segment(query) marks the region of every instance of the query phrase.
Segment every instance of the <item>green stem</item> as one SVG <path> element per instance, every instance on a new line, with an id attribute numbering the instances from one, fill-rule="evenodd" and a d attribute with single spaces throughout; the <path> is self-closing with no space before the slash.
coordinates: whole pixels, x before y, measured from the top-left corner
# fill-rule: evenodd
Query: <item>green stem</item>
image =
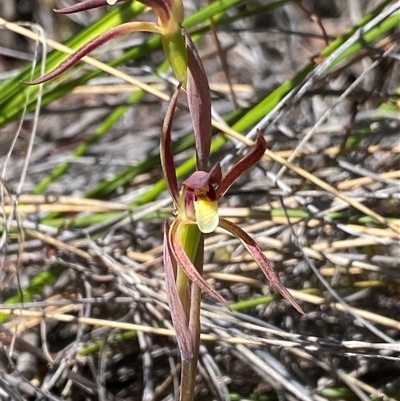
<path id="1" fill-rule="evenodd" d="M 177 287 L 189 324 L 189 329 L 191 334 L 193 346 L 193 358 L 189 359 L 182 358 L 181 383 L 180 401 L 192 401 L 194 397 L 200 339 L 201 330 L 200 321 L 201 299 L 201 291 L 197 285 L 193 283 L 189 284 L 189 280 L 181 267 L 178 266 L 177 277 Z M 195 224 L 187 224 L 182 227 L 180 234 L 181 241 L 183 248 L 197 270 L 201 275 L 203 271 L 204 251 L 204 237 Z"/>
<path id="2" fill-rule="evenodd" d="M 190 360 L 182 360 L 181 379 L 181 384 L 180 401 L 191 401 L 194 399 L 195 381 L 197 370 L 197 357 Z"/>
<path id="3" fill-rule="evenodd" d="M 189 360 L 186 367 L 187 371 L 186 375 L 187 381 L 181 381 L 181 401 L 191 401 L 194 399 L 195 391 L 195 385 L 197 370 L 200 341 L 201 329 L 200 317 L 201 307 L 201 289 L 192 282 L 191 291 L 191 310 L 189 324 L 189 328 L 191 333 L 193 346 L 193 359 Z M 204 236 L 202 233 L 200 237 L 195 262 L 194 260 L 194 265 L 201 275 L 203 274 L 204 256 Z M 184 367 L 182 367 L 182 380 L 184 372 Z"/>
<path id="4" fill-rule="evenodd" d="M 189 321 L 190 311 L 190 300 L 189 281 L 183 269 L 179 266 L 178 265 L 177 272 L 177 285 L 179 297 L 182 303 L 185 313 L 187 321 Z"/>
<path id="5" fill-rule="evenodd" d="M 181 227 L 179 234 L 180 241 L 185 252 L 191 261 L 194 263 L 198 250 L 201 233 L 198 229 L 197 225 L 193 224 L 186 224 Z M 184 308 L 187 319 L 189 322 L 190 314 L 190 286 L 188 278 L 182 268 L 178 265 L 177 272 L 177 287 L 180 299 Z"/>

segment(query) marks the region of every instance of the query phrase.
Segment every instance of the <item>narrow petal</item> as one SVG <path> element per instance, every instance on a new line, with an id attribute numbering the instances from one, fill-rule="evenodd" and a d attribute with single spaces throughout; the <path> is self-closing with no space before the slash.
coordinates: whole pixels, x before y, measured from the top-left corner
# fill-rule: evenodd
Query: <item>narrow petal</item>
<path id="1" fill-rule="evenodd" d="M 170 228 L 168 221 L 166 221 L 164 227 L 164 247 L 163 254 L 165 275 L 166 289 L 171 316 L 174 327 L 179 348 L 183 359 L 192 359 L 194 354 L 191 334 L 189 328 L 189 324 L 186 318 L 185 312 L 179 296 L 176 284 L 176 273 L 177 265 L 175 260 L 171 256 L 171 252 L 168 239 L 168 235 Z"/>
<path id="2" fill-rule="evenodd" d="M 222 180 L 220 184 L 216 190 L 216 196 L 219 200 L 229 189 L 238 178 L 256 164 L 263 156 L 267 146 L 266 142 L 260 130 L 258 130 L 255 145 L 251 151 L 239 161 L 235 164 Z"/>
<path id="3" fill-rule="evenodd" d="M 167 182 L 168 189 L 176 205 L 180 210 L 185 207 L 181 203 L 179 192 L 177 179 L 172 150 L 171 135 L 173 119 L 176 106 L 181 87 L 180 83 L 171 98 L 167 112 L 164 121 L 160 144 L 160 158 L 164 177 Z"/>
<path id="4" fill-rule="evenodd" d="M 204 292 L 208 294 L 219 302 L 223 304 L 228 308 L 230 308 L 226 300 L 216 291 L 207 283 L 197 270 L 185 252 L 181 245 L 179 238 L 179 230 L 181 223 L 177 220 L 175 220 L 170 229 L 169 234 L 169 241 L 171 249 L 172 254 L 177 262 L 181 267 L 192 282 L 196 285 Z"/>
<path id="5" fill-rule="evenodd" d="M 186 41 L 188 53 L 188 79 L 187 88 L 188 102 L 193 126 L 196 148 L 197 166 L 199 170 L 207 171 L 212 136 L 211 125 L 211 99 L 210 90 L 207 77 L 201 60 L 196 48 L 189 34 L 184 29 L 183 31 Z"/>
<path id="6" fill-rule="evenodd" d="M 203 233 L 209 233 L 213 232 L 217 228 L 219 223 L 218 206 L 218 202 L 209 200 L 208 198 L 199 198 L 194 202 L 194 206 L 196 218 L 196 222 L 200 231 Z"/>
<path id="7" fill-rule="evenodd" d="M 126 1 L 128 0 L 115 0 L 112 2 L 109 0 L 85 0 L 87 1 L 82 1 L 78 3 L 64 8 L 58 9 L 53 9 L 54 12 L 61 14 L 69 14 L 90 10 L 96 8 L 97 8 L 122 2 Z"/>
<path id="8" fill-rule="evenodd" d="M 243 230 L 235 224 L 223 218 L 220 218 L 219 226 L 229 232 L 235 237 L 239 239 L 251 255 L 272 285 L 294 308 L 302 314 L 304 314 L 304 312 L 280 280 L 269 261 L 265 256 L 262 251 L 253 239 Z"/>
<path id="9" fill-rule="evenodd" d="M 217 184 L 219 185 L 222 179 L 222 172 L 221 167 L 219 162 L 214 165 L 210 172 L 210 182 L 212 185 Z"/>
<path id="10" fill-rule="evenodd" d="M 33 81 L 26 83 L 33 85 L 46 82 L 58 76 L 67 70 L 92 51 L 114 38 L 121 35 L 137 31 L 145 31 L 149 32 L 160 33 L 160 28 L 155 23 L 141 22 L 131 22 L 129 23 L 125 23 L 113 28 L 91 40 L 71 55 L 56 68 L 49 73 Z"/>

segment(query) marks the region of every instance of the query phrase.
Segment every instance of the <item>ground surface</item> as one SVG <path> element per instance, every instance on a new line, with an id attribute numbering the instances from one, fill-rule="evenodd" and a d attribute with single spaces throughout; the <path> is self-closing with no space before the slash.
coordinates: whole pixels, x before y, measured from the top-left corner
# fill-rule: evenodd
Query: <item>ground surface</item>
<path id="1" fill-rule="evenodd" d="M 273 263 L 276 271 L 307 313 L 302 317 L 272 290 L 270 285 L 240 244 L 221 230 L 207 238 L 205 276 L 232 306 L 232 313 L 207 296 L 203 297 L 202 340 L 196 400 L 400 400 L 400 254 L 399 221 L 400 139 L 399 96 L 399 51 L 391 58 L 378 59 L 398 38 L 394 30 L 333 70 L 317 78 L 300 99 L 290 99 L 262 128 L 270 150 L 276 155 L 291 160 L 298 169 L 265 159 L 233 187 L 221 205 L 221 212 L 251 233 Z M 177 390 L 180 366 L 165 294 L 162 258 L 162 224 L 172 213 L 167 191 L 146 199 L 162 176 L 157 157 L 161 127 L 167 104 L 150 94 L 131 105 L 132 86 L 105 74 L 42 108 L 34 141 L 31 134 L 35 116 L 28 112 L 19 131 L 18 118 L 0 128 L 0 165 L 2 169 L 1 296 L 5 310 L 0 328 L 0 398 L 7 400 L 173 400 Z M 326 46 L 321 29 L 303 8 L 290 3 L 218 28 L 220 42 L 226 57 L 239 111 L 246 109 L 298 74 Z M 73 20 L 52 14 L 53 2 L 13 1 L 1 17 L 15 21 L 36 21 L 44 26 L 48 36 L 62 42 L 100 16 L 101 12 L 87 13 Z M 307 10 L 319 14 L 329 42 L 345 32 L 380 1 L 301 2 Z M 235 109 L 211 33 L 204 36 L 198 45 L 213 91 L 214 116 L 228 116 Z M 34 56 L 35 48 L 31 42 L 4 28 L 0 33 L 3 49 L 0 65 L 3 81 Z M 169 75 L 150 75 L 162 60 L 162 52 L 154 52 L 120 68 L 124 71 L 170 95 L 174 88 Z M 114 43 L 98 56 L 106 62 L 150 36 L 136 35 Z M 235 142 L 230 141 L 211 157 L 228 169 L 236 157 Z M 187 137 L 191 129 L 187 113 L 178 111 L 174 125 L 175 140 Z M 36 186 L 64 162 L 71 162 L 68 169 L 39 194 Z M 95 140 L 89 139 L 103 127 L 103 122 L 123 104 L 128 105 L 119 119 Z M 231 17 L 270 2 L 246 1 L 228 11 Z M 117 174 L 130 178 L 108 191 L 99 191 L 98 184 L 113 182 Z M 194 154 L 190 147 L 176 155 L 177 166 Z M 80 157 L 71 157 L 77 146 L 90 141 L 90 146 Z M 187 14 L 193 13 L 206 2 L 187 2 Z M 33 146 L 26 176 L 23 172 L 31 142 Z M 16 193 L 20 193 L 18 209 L 13 208 Z M 354 91 L 340 98 L 354 81 Z"/>

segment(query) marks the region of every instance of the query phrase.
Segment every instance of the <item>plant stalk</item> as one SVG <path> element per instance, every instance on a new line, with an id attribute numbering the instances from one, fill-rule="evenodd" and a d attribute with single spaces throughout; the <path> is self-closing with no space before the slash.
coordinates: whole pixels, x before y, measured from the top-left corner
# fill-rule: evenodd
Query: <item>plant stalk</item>
<path id="1" fill-rule="evenodd" d="M 188 292 L 188 280 L 182 269 L 178 267 L 177 283 L 179 295 L 186 298 L 181 298 L 186 313 L 188 312 L 187 317 L 193 345 L 193 358 L 187 359 L 182 356 L 181 382 L 180 401 L 193 401 L 194 399 L 199 349 L 201 329 L 200 321 L 201 299 L 201 289 L 194 283 L 190 283 L 190 299 L 186 299 Z M 201 275 L 203 271 L 204 255 L 204 236 L 199 230 L 197 225 L 187 225 L 182 228 L 181 236 L 183 248 L 192 261 L 195 267 Z M 184 303 L 184 299 L 188 305 Z M 185 308 L 188 306 L 188 310 Z"/>

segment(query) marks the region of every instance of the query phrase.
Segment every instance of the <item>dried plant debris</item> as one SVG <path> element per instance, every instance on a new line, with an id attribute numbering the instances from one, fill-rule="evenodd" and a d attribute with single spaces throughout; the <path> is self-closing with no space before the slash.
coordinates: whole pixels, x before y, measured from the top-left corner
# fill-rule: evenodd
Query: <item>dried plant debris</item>
<path id="1" fill-rule="evenodd" d="M 395 401 L 400 399 L 400 147 L 398 26 L 373 37 L 374 29 L 384 29 L 399 11 L 391 1 L 347 2 L 336 0 L 328 7 L 320 2 L 232 2 L 222 24 L 214 14 L 219 44 L 215 45 L 215 36 L 207 33 L 196 43 L 210 82 L 215 140 L 223 144 L 212 151 L 210 166 L 220 161 L 223 177 L 251 151 L 259 127 L 266 143 L 266 152 L 254 168 L 238 178 L 220 202 L 218 214 L 249 233 L 272 264 L 280 282 L 306 314 L 301 315 L 273 289 L 239 240 L 219 228 L 205 237 L 204 284 L 210 290 L 202 296 L 200 350 L 195 401 L 278 400 L 374 400 Z M 162 253 L 164 221 L 174 213 L 162 177 L 158 149 L 167 103 L 151 94 L 142 95 L 118 77 L 96 74 L 84 67 L 73 71 L 74 75 L 45 88 L 39 117 L 29 103 L 22 120 L 0 114 L 0 192 L 1 204 L 0 227 L 0 396 L 1 400 L 114 401 L 172 401 L 178 399 L 181 365 L 168 304 Z M 144 53 L 117 68 L 170 97 L 177 84 L 159 65 L 163 59 L 146 34 L 131 35 L 94 56 L 105 62 L 118 58 L 135 45 Z M 53 15 L 47 2 L 34 2 L 36 7 L 23 13 L 22 2 L 8 1 L 13 5 L 3 17 L 11 21 L 30 19 L 45 25 L 50 37 L 62 41 L 107 12 L 83 13 L 70 19 Z M 185 98 L 181 95 L 175 113 L 173 159 L 180 170 L 179 187 L 195 170 L 184 166 L 194 151 Z M 4 47 L 14 51 L 0 54 L 1 84 L 20 71 L 28 60 L 36 57 L 33 43 L 1 23 L 7 35 Z M 329 56 L 323 52 L 343 33 L 360 48 L 354 54 L 338 45 L 339 63 L 329 64 Z M 187 17 L 208 6 L 206 2 L 186 1 Z M 236 131 L 220 135 L 221 129 L 214 127 L 224 119 Z M 56 85 L 66 91 L 63 97 L 55 97 Z M 74 2 L 58 2 L 57 7 L 71 6 Z M 115 6 L 128 8 L 128 1 Z M 72 92 L 65 89 L 79 82 Z M 230 311 L 218 299 L 229 303 Z"/>

